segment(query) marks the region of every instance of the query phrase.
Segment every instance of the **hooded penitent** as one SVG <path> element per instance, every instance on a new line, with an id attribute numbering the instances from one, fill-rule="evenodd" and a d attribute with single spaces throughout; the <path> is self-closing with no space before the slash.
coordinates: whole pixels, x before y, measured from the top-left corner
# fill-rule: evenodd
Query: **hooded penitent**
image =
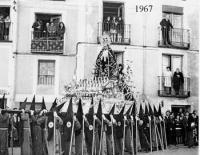
<path id="1" fill-rule="evenodd" d="M 5 98 L 5 94 L 4 94 L 1 100 L 0 104 L 0 108 L 3 109 L 5 108 L 4 102 Z"/>
<path id="2" fill-rule="evenodd" d="M 83 123 L 82 125 L 83 119 L 83 111 L 82 106 L 81 99 L 79 99 L 78 107 L 76 117 L 77 119 L 81 125 L 82 127 Z M 79 130 L 78 128 L 75 132 L 75 134 L 76 136 L 80 134 L 82 129 L 81 127 Z"/>
<path id="3" fill-rule="evenodd" d="M 72 99 L 71 97 L 67 111 L 64 116 L 63 121 L 63 125 L 64 129 L 63 127 L 64 137 L 65 141 L 70 141 L 71 139 L 72 130 L 73 120 L 74 113 L 73 112 L 73 106 Z"/>
<path id="4" fill-rule="evenodd" d="M 85 136 L 86 142 L 90 145 L 92 145 L 93 135 L 93 130 L 95 127 L 93 125 L 93 121 L 94 117 L 93 119 L 94 113 L 94 102 L 92 97 L 91 103 L 88 114 L 87 113 L 86 117 L 89 123 L 89 127 L 87 128 L 85 128 Z"/>
<path id="5" fill-rule="evenodd" d="M 50 141 L 53 135 L 54 131 L 54 124 L 55 126 L 54 121 L 53 111 L 54 111 L 58 112 L 64 105 L 65 103 L 62 104 L 57 107 L 55 106 L 57 105 L 56 100 L 52 103 L 52 107 L 49 109 L 51 109 L 50 112 L 51 112 L 48 116 L 47 123 L 48 135 L 47 140 Z"/>
<path id="6" fill-rule="evenodd" d="M 116 135 L 116 139 L 120 139 L 123 138 L 123 124 L 124 126 L 123 118 L 124 120 L 123 116 L 125 115 L 123 115 L 125 107 L 125 103 L 121 110 L 119 114 L 115 114 L 114 117 L 117 123 L 116 127 L 115 128 Z"/>
<path id="7" fill-rule="evenodd" d="M 30 111 L 31 110 L 35 111 L 35 94 L 34 96 L 30 107 Z"/>

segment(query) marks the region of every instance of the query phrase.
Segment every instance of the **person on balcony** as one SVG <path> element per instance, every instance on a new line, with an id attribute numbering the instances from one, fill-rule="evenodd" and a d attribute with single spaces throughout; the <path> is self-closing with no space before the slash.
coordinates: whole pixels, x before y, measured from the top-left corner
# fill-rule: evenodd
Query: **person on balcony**
<path id="1" fill-rule="evenodd" d="M 164 45 L 166 45 L 167 42 L 170 46 L 171 44 L 169 37 L 169 34 L 170 28 L 174 28 L 173 27 L 169 19 L 169 14 L 168 16 L 167 14 L 165 19 L 161 19 L 163 20 L 160 22 L 162 33 L 162 37 Z"/>
<path id="2" fill-rule="evenodd" d="M 0 14 L 0 40 L 1 40 L 5 39 L 3 38 L 4 30 L 4 16 Z"/>
<path id="3" fill-rule="evenodd" d="M 9 30 L 11 22 L 10 18 L 11 17 L 7 16 L 4 21 L 5 25 L 4 38 L 5 41 L 8 41 L 9 37 Z"/>
<path id="4" fill-rule="evenodd" d="M 124 27 L 124 23 L 121 17 L 118 17 L 117 30 L 117 42 L 122 42 L 123 38 Z"/>
<path id="5" fill-rule="evenodd" d="M 174 71 L 173 80 L 173 87 L 175 90 L 176 95 L 179 95 L 179 91 L 181 86 L 184 82 L 184 78 L 182 73 L 180 72 L 178 68 L 177 68 L 175 73 Z"/>
<path id="6" fill-rule="evenodd" d="M 54 25 L 54 21 L 53 23 L 52 21 L 48 28 L 49 37 L 54 38 L 56 35 L 56 25 Z"/>
<path id="7" fill-rule="evenodd" d="M 118 22 L 115 15 L 114 17 L 113 15 L 113 20 L 111 22 L 111 27 L 110 31 L 111 35 L 111 40 L 112 42 L 116 42 L 117 40 L 116 41 L 117 35 L 117 26 Z"/>
<path id="8" fill-rule="evenodd" d="M 166 67 L 166 72 L 164 74 L 164 84 L 165 90 L 167 94 L 171 94 L 172 80 L 172 71 L 171 73 L 170 67 Z"/>
<path id="9" fill-rule="evenodd" d="M 48 31 L 49 23 L 47 22 L 45 28 L 44 26 L 44 31 L 43 31 L 45 39 L 46 38 L 48 38 Z"/>
<path id="10" fill-rule="evenodd" d="M 60 22 L 58 26 L 58 35 L 60 38 L 60 40 L 63 40 L 65 31 L 65 26 L 63 22 Z"/>
<path id="11" fill-rule="evenodd" d="M 38 38 L 37 39 L 41 37 L 41 34 L 43 30 L 43 25 L 42 27 L 43 24 L 41 20 L 37 20 L 39 21 L 34 22 L 32 26 L 33 30 L 34 29 L 33 33 L 34 37 L 34 39 Z"/>
<path id="12" fill-rule="evenodd" d="M 103 31 L 107 32 L 105 33 L 110 33 L 111 20 L 109 15 L 104 21 L 103 24 Z"/>

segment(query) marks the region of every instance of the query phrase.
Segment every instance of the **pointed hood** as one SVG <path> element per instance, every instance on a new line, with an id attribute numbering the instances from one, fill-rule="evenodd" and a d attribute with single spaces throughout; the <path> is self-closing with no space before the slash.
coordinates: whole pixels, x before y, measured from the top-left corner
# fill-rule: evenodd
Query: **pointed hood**
<path id="1" fill-rule="evenodd" d="M 100 99 L 97 111 L 97 114 L 96 114 L 99 119 L 102 120 L 102 108 L 101 99 Z"/>
<path id="2" fill-rule="evenodd" d="M 35 111 L 35 94 L 34 96 L 30 107 L 30 111 L 31 110 Z"/>
<path id="3" fill-rule="evenodd" d="M 24 109 L 24 111 L 26 107 L 27 97 L 22 104 L 20 106 L 19 110 Z"/>
<path id="4" fill-rule="evenodd" d="M 149 112 L 148 109 L 146 102 L 145 104 L 145 116 L 149 116 Z"/>
<path id="5" fill-rule="evenodd" d="M 78 107 L 76 116 L 80 124 L 81 122 L 82 124 L 83 116 L 83 110 L 82 106 L 81 99 L 79 99 Z"/>
<path id="6" fill-rule="evenodd" d="M 73 108 L 72 98 L 71 97 L 67 111 L 65 114 L 63 121 L 64 122 L 63 126 L 65 126 L 64 129 L 66 133 L 66 140 L 69 141 L 71 140 L 72 127 L 73 121 L 73 115 L 74 117 Z"/>
<path id="7" fill-rule="evenodd" d="M 114 115 L 115 109 L 115 102 L 112 108 L 109 113 L 109 115 Z"/>
<path id="8" fill-rule="evenodd" d="M 140 104 L 139 117 L 142 121 L 144 119 L 144 115 L 142 107 L 142 104 Z"/>
<path id="9" fill-rule="evenodd" d="M 160 103 L 159 105 L 158 114 L 158 116 L 162 116 L 161 107 Z"/>
<path id="10" fill-rule="evenodd" d="M 5 108 L 4 102 L 5 98 L 5 92 L 1 100 L 0 104 L 0 108 L 3 109 Z"/>
<path id="11" fill-rule="evenodd" d="M 50 110 L 50 111 L 54 111 L 53 110 L 57 105 L 57 101 L 56 103 L 57 98 L 55 98 L 54 102 L 53 102 L 51 107 Z"/>
<path id="12" fill-rule="evenodd" d="M 45 101 L 44 100 L 44 96 L 42 102 L 42 106 L 41 110 L 46 109 Z"/>
<path id="13" fill-rule="evenodd" d="M 92 97 L 91 103 L 88 114 L 90 115 L 94 115 L 94 102 Z"/>
<path id="14" fill-rule="evenodd" d="M 154 114 L 152 108 L 150 104 L 151 103 L 148 103 L 149 107 L 149 113 L 152 117 Z"/>
<path id="15" fill-rule="evenodd" d="M 67 102 L 65 102 L 59 105 L 52 110 L 55 110 L 58 114 L 62 108 L 65 104 Z"/>
<path id="16" fill-rule="evenodd" d="M 154 104 L 154 113 L 155 117 L 158 117 L 158 113 Z"/>

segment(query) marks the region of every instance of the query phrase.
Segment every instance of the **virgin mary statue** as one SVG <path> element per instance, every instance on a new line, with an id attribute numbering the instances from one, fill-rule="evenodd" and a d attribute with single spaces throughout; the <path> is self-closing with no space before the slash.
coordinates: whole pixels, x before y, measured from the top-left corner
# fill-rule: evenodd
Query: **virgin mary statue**
<path id="1" fill-rule="evenodd" d="M 114 53 L 113 53 L 111 48 L 110 47 L 111 39 L 110 41 L 110 36 L 104 33 L 101 38 L 100 40 L 102 47 L 102 49 L 98 55 L 96 60 L 95 69 L 95 76 L 98 77 L 104 77 L 113 78 L 115 74 L 117 65 Z"/>

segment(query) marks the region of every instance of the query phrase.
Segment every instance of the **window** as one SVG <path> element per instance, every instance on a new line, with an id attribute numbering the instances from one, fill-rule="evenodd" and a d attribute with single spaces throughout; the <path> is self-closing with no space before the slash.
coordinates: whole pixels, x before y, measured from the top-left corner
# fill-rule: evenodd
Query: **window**
<path id="1" fill-rule="evenodd" d="M 38 85 L 54 85 L 55 77 L 55 61 L 49 60 L 39 60 L 38 65 Z"/>
<path id="2" fill-rule="evenodd" d="M 166 67 L 170 67 L 170 68 L 173 74 L 175 72 L 178 67 L 181 73 L 182 71 L 182 56 L 176 55 L 163 55 L 162 58 L 162 65 L 163 75 L 166 70 Z"/>
<path id="3" fill-rule="evenodd" d="M 9 34 L 10 36 L 11 29 L 10 31 L 11 26 L 10 15 L 10 7 L 0 7 L 0 41 L 9 41 L 10 39 Z"/>
<path id="4" fill-rule="evenodd" d="M 121 52 L 118 51 L 117 53 L 116 50 L 114 53 L 117 64 L 123 64 L 123 54 L 125 53 Z"/>

